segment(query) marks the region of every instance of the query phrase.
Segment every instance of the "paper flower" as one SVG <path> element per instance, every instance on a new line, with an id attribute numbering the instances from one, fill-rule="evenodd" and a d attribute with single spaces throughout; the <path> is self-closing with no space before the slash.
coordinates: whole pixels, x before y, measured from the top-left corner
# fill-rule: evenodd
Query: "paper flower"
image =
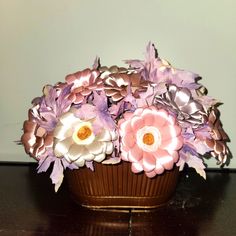
<path id="1" fill-rule="evenodd" d="M 76 98 L 75 102 L 73 102 L 77 104 L 80 103 L 84 100 L 84 97 L 89 95 L 92 91 L 97 90 L 101 90 L 103 86 L 102 81 L 102 80 L 99 76 L 98 78 L 99 72 L 96 70 L 84 69 L 86 70 L 75 72 L 77 73 L 71 74 L 66 76 L 66 80 L 68 84 L 73 84 L 72 90 L 72 94 L 75 94 Z"/>
<path id="2" fill-rule="evenodd" d="M 167 107 L 177 115 L 179 123 L 180 122 L 187 122 L 196 127 L 204 123 L 206 116 L 203 106 L 198 102 L 193 99 L 190 90 L 186 88 L 179 88 L 175 85 L 171 84 L 172 85 L 167 86 L 167 92 L 155 97 L 155 101 L 154 102 L 157 106 L 158 104 L 163 107 Z"/>
<path id="3" fill-rule="evenodd" d="M 107 78 L 109 75 L 114 74 L 121 74 L 119 73 L 123 74 L 125 73 L 127 74 L 131 71 L 124 67 L 119 67 L 115 65 L 111 66 L 112 67 L 102 66 L 100 65 L 100 61 L 98 62 L 98 66 L 97 70 L 98 69 L 100 73 L 100 76 L 99 77 L 103 79 Z"/>
<path id="4" fill-rule="evenodd" d="M 25 148 L 26 153 L 28 153 L 28 154 L 36 159 L 40 159 L 41 156 L 41 158 L 45 155 L 47 155 L 47 148 L 52 147 L 53 141 L 53 137 L 51 133 L 47 133 L 45 129 L 41 127 L 35 122 L 31 119 L 25 121 L 23 127 L 24 134 L 22 135 L 21 140 L 21 141 Z"/>
<path id="5" fill-rule="evenodd" d="M 108 76 L 105 80 L 105 84 L 104 89 L 107 96 L 112 98 L 113 101 L 118 101 L 127 96 L 128 92 L 128 87 L 130 84 L 130 82 L 129 75 L 120 73 L 122 74 L 112 74 Z"/>
<path id="6" fill-rule="evenodd" d="M 133 113 L 124 113 L 124 119 L 119 120 L 119 132 L 121 139 L 121 157 L 123 160 L 132 162 L 132 170 L 135 174 L 144 170 L 147 176 L 150 177 L 163 173 L 165 169 L 169 170 L 173 168 L 174 163 L 178 161 L 178 150 L 182 147 L 183 143 L 181 135 L 181 128 L 176 123 L 175 119 L 164 110 L 157 110 L 154 106 L 147 108 L 139 108 Z"/>
<path id="7" fill-rule="evenodd" d="M 111 74 L 113 75 L 109 75 L 109 77 L 105 79 L 104 84 L 105 82 L 104 88 L 105 92 L 108 97 L 111 97 L 114 102 L 120 101 L 120 100 L 124 98 L 129 94 L 131 93 L 134 97 L 138 97 L 140 92 L 145 92 L 147 89 L 149 82 L 142 79 L 140 74 Z"/>
<path id="8" fill-rule="evenodd" d="M 144 92 L 148 89 L 147 88 L 150 83 L 149 81 L 143 79 L 139 73 L 134 73 L 134 71 L 129 69 L 121 68 L 114 66 L 113 66 L 109 68 L 103 66 L 102 70 L 100 69 L 102 72 L 101 76 L 104 80 L 104 89 L 107 96 L 113 98 L 111 99 L 115 102 L 119 101 L 124 98 L 129 94 L 131 93 L 134 97 L 138 97 L 140 92 Z"/>
<path id="9" fill-rule="evenodd" d="M 60 117 L 59 121 L 54 131 L 53 135 L 55 139 L 54 144 L 54 152 L 57 157 L 65 157 L 68 162 L 73 162 L 80 167 L 84 166 L 86 161 L 92 161 L 101 162 L 105 159 L 106 155 L 110 155 L 113 151 L 113 145 L 112 141 L 117 139 L 116 133 L 114 131 L 110 131 L 106 129 L 102 129 L 99 134 L 95 134 L 93 130 L 93 120 L 82 120 L 76 116 L 71 110 Z"/>
<path id="10" fill-rule="evenodd" d="M 209 138 L 207 138 L 205 142 L 208 147 L 212 149 L 211 154 L 213 156 L 218 159 L 218 164 L 223 164 L 226 162 L 227 158 L 228 155 L 229 157 L 229 150 L 226 144 L 227 141 L 229 141 L 228 135 L 225 132 L 222 126 L 222 124 L 219 118 L 220 114 L 218 109 L 217 108 L 213 108 L 210 113 L 209 115 L 208 122 L 211 129 L 210 135 L 211 133 L 211 139 Z"/>

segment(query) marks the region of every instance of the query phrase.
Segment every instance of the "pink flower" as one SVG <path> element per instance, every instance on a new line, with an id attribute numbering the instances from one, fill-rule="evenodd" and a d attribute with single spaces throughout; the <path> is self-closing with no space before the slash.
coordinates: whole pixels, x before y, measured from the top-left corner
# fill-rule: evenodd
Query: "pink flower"
<path id="1" fill-rule="evenodd" d="M 103 86 L 102 78 L 99 77 L 100 72 L 96 70 L 84 69 L 86 70 L 80 71 L 79 71 L 73 74 L 67 75 L 65 79 L 68 84 L 73 84 L 72 90 L 72 94 L 75 94 L 76 98 L 77 99 L 73 102 L 76 104 L 77 104 L 81 103 L 84 99 L 84 97 L 90 95 L 92 91 L 96 90 L 100 90 L 104 87 Z"/>
<path id="2" fill-rule="evenodd" d="M 132 162 L 132 170 L 135 174 L 144 170 L 148 177 L 153 177 L 157 174 L 163 173 L 165 169 L 170 171 L 173 167 L 174 163 L 178 161 L 179 156 L 177 151 L 183 146 L 183 139 L 181 135 L 181 128 L 176 123 L 175 119 L 164 110 L 158 110 L 155 106 L 144 108 L 138 108 L 134 113 L 128 112 L 124 113 L 124 119 L 121 119 L 118 124 L 121 141 L 121 158 L 126 161 Z"/>

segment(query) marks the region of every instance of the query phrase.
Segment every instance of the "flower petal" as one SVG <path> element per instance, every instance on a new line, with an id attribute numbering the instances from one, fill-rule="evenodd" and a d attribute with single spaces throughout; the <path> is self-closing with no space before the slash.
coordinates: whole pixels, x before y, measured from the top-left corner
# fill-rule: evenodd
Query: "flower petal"
<path id="1" fill-rule="evenodd" d="M 54 154 L 58 157 L 60 157 L 66 154 L 67 152 L 68 154 L 69 149 L 73 142 L 72 138 L 68 138 L 64 140 L 63 141 L 57 142 L 54 148 Z"/>
<path id="2" fill-rule="evenodd" d="M 77 93 L 76 96 L 76 98 L 74 102 L 75 104 L 79 104 L 83 102 L 84 98 L 84 96 L 83 96 L 79 93 Z"/>
<path id="3" fill-rule="evenodd" d="M 155 115 L 155 124 L 159 125 L 157 126 L 160 127 L 161 127 L 165 125 L 168 119 L 168 115 L 167 114 L 164 110 L 160 110 L 158 113 L 158 114 Z"/>
<path id="4" fill-rule="evenodd" d="M 68 125 L 59 125 L 55 128 L 53 133 L 54 137 L 60 140 L 62 140 L 66 138 L 67 138 L 72 135 L 72 131 L 71 127 L 73 126 L 66 124 Z"/>
<path id="5" fill-rule="evenodd" d="M 123 116 L 125 120 L 129 120 L 133 115 L 133 112 L 125 112 L 123 115 Z"/>
<path id="6" fill-rule="evenodd" d="M 77 160 L 80 156 L 84 154 L 85 148 L 84 150 L 84 146 L 75 144 L 72 144 L 67 154 L 68 158 L 72 161 L 73 161 Z"/>
<path id="7" fill-rule="evenodd" d="M 135 131 L 143 127 L 144 126 L 144 122 L 142 117 L 134 116 L 131 120 L 131 126 L 133 131 Z"/>
<path id="8" fill-rule="evenodd" d="M 125 146 L 127 146 L 131 148 L 135 145 L 136 141 L 133 135 L 134 134 L 128 133 L 123 137 L 122 142 Z"/>
<path id="9" fill-rule="evenodd" d="M 112 154 L 113 150 L 114 150 L 113 143 L 111 142 L 106 142 L 106 149 L 105 153 L 109 155 Z"/>
<path id="10" fill-rule="evenodd" d="M 173 159 L 171 156 L 164 156 L 160 158 L 158 158 L 157 162 L 162 165 L 165 169 L 170 170 L 172 169 L 174 164 Z"/>
<path id="11" fill-rule="evenodd" d="M 94 161 L 98 162 L 102 162 L 105 158 L 106 157 L 105 153 L 101 153 L 101 154 L 95 156 Z"/>
<path id="12" fill-rule="evenodd" d="M 85 160 L 82 158 L 77 159 L 74 163 L 78 166 L 81 167 L 83 167 L 85 164 Z"/>
<path id="13" fill-rule="evenodd" d="M 126 146 L 123 146 L 122 144 L 121 148 L 121 152 L 120 156 L 122 160 L 127 161 L 129 161 L 128 156 L 128 150 L 126 150 Z"/>
<path id="14" fill-rule="evenodd" d="M 150 126 L 152 126 L 155 122 L 155 116 L 153 112 L 154 111 L 148 110 L 150 109 L 145 109 L 143 113 L 142 112 L 142 117 L 144 121 L 145 125 Z"/>
<path id="15" fill-rule="evenodd" d="M 165 169 L 163 167 L 157 160 L 156 162 L 155 173 L 159 175 L 163 173 Z"/>
<path id="16" fill-rule="evenodd" d="M 143 167 L 144 171 L 150 172 L 151 171 L 155 169 L 156 163 L 156 159 L 152 154 L 147 152 L 143 152 Z"/>
<path id="17" fill-rule="evenodd" d="M 46 147 L 52 147 L 53 145 L 53 135 L 48 135 L 45 137 L 44 144 Z"/>
<path id="18" fill-rule="evenodd" d="M 162 127 L 161 127 L 159 131 L 160 131 L 161 135 L 161 136 L 162 141 L 165 141 L 178 136 L 181 134 L 181 128 L 179 126 L 175 125 L 176 126 L 170 125 L 166 125 Z"/>
<path id="19" fill-rule="evenodd" d="M 176 92 L 174 100 L 176 104 L 177 102 L 178 106 L 183 106 L 187 105 L 191 97 L 191 95 L 188 89 L 184 88 Z"/>
<path id="20" fill-rule="evenodd" d="M 91 161 L 94 160 L 94 155 L 88 152 L 90 151 L 87 150 L 81 155 L 81 159 L 82 158 L 87 161 Z"/>
<path id="21" fill-rule="evenodd" d="M 131 169 L 133 171 L 131 172 L 138 173 L 140 172 L 143 171 L 143 167 L 142 166 L 139 162 L 136 162 L 132 163 Z"/>
<path id="22" fill-rule="evenodd" d="M 23 127 L 25 133 L 34 131 L 36 129 L 37 125 L 37 123 L 32 121 L 27 120 L 27 121 L 24 122 Z"/>
<path id="23" fill-rule="evenodd" d="M 60 117 L 60 121 L 63 125 L 67 126 L 69 123 L 71 128 L 75 123 L 76 123 L 80 121 L 80 119 L 74 116 L 74 114 L 70 112 L 68 112 L 66 113 Z"/>
<path id="24" fill-rule="evenodd" d="M 143 110 L 143 108 L 137 108 L 134 113 L 135 116 L 140 116 L 142 114 Z"/>
<path id="25" fill-rule="evenodd" d="M 178 150 L 182 147 L 183 143 L 183 140 L 181 136 L 179 136 L 168 140 L 166 140 L 162 142 L 160 147 L 161 149 L 170 150 Z"/>
<path id="26" fill-rule="evenodd" d="M 164 167 L 165 169 L 169 170 L 173 168 L 174 161 L 173 160 L 173 156 L 172 158 L 166 150 L 158 150 L 155 154 L 156 158 L 157 156 L 156 162 L 156 166 L 160 165 Z"/>
<path id="27" fill-rule="evenodd" d="M 105 148 L 105 146 L 104 142 L 94 141 L 94 142 L 86 146 L 86 149 L 92 154 L 97 155 L 103 152 L 104 152 Z"/>
<path id="28" fill-rule="evenodd" d="M 176 163 L 179 159 L 179 155 L 177 151 L 169 150 L 168 151 L 170 155 L 171 156 L 172 156 L 174 162 Z"/>
<path id="29" fill-rule="evenodd" d="M 146 176 L 150 178 L 151 178 L 155 177 L 157 173 L 154 171 L 150 171 L 152 172 L 145 172 Z"/>
<path id="30" fill-rule="evenodd" d="M 129 119 L 128 121 L 124 121 L 123 123 L 120 122 L 118 123 L 119 127 L 120 136 L 122 137 L 127 133 L 132 132 L 132 128 Z"/>
<path id="31" fill-rule="evenodd" d="M 111 138 L 111 133 L 109 132 L 110 131 L 105 129 L 103 130 L 102 131 L 98 136 L 97 140 L 100 141 L 111 141 L 112 137 Z"/>
<path id="32" fill-rule="evenodd" d="M 133 148 L 130 149 L 128 158 L 130 162 L 136 162 L 140 161 L 140 160 L 143 156 L 143 151 L 139 148 L 137 144 L 136 143 L 133 147 Z"/>
<path id="33" fill-rule="evenodd" d="M 22 142 L 25 148 L 27 154 L 28 153 L 29 153 L 30 148 L 34 145 L 36 141 L 36 137 L 31 133 L 24 133 L 21 138 L 21 142 Z"/>

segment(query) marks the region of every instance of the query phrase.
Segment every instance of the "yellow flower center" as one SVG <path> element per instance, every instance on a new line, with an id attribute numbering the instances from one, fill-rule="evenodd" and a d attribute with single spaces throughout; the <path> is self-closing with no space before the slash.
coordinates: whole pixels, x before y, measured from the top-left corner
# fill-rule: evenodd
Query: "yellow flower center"
<path id="1" fill-rule="evenodd" d="M 80 140 L 84 140 L 88 138 L 90 135 L 91 137 L 92 132 L 90 128 L 87 126 L 82 126 L 77 132 L 77 136 Z"/>
<path id="2" fill-rule="evenodd" d="M 143 143 L 147 145 L 152 145 L 153 144 L 155 140 L 153 134 L 151 133 L 145 133 L 143 137 Z"/>

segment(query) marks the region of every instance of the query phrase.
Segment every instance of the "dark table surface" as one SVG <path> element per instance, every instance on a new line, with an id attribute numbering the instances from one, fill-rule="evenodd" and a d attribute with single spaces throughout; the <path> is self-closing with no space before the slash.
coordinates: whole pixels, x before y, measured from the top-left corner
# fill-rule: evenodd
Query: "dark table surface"
<path id="1" fill-rule="evenodd" d="M 166 236 L 173 235 L 184 235 L 195 236 L 200 235 L 213 236 L 232 236 L 236 235 L 236 173 L 233 171 L 208 171 L 206 181 L 199 177 L 196 173 L 191 171 L 183 172 L 180 177 L 176 193 L 166 206 L 150 212 L 137 212 L 130 210 L 121 212 L 113 211 L 96 211 L 83 208 L 75 204 L 70 198 L 66 184 L 62 186 L 58 193 L 54 193 L 54 190 L 49 178 L 49 174 L 36 174 L 36 165 L 33 164 L 27 165 L 8 164 L 0 163 L 0 235 L 74 235 L 93 236 L 102 235 L 141 236 L 162 235 Z"/>

